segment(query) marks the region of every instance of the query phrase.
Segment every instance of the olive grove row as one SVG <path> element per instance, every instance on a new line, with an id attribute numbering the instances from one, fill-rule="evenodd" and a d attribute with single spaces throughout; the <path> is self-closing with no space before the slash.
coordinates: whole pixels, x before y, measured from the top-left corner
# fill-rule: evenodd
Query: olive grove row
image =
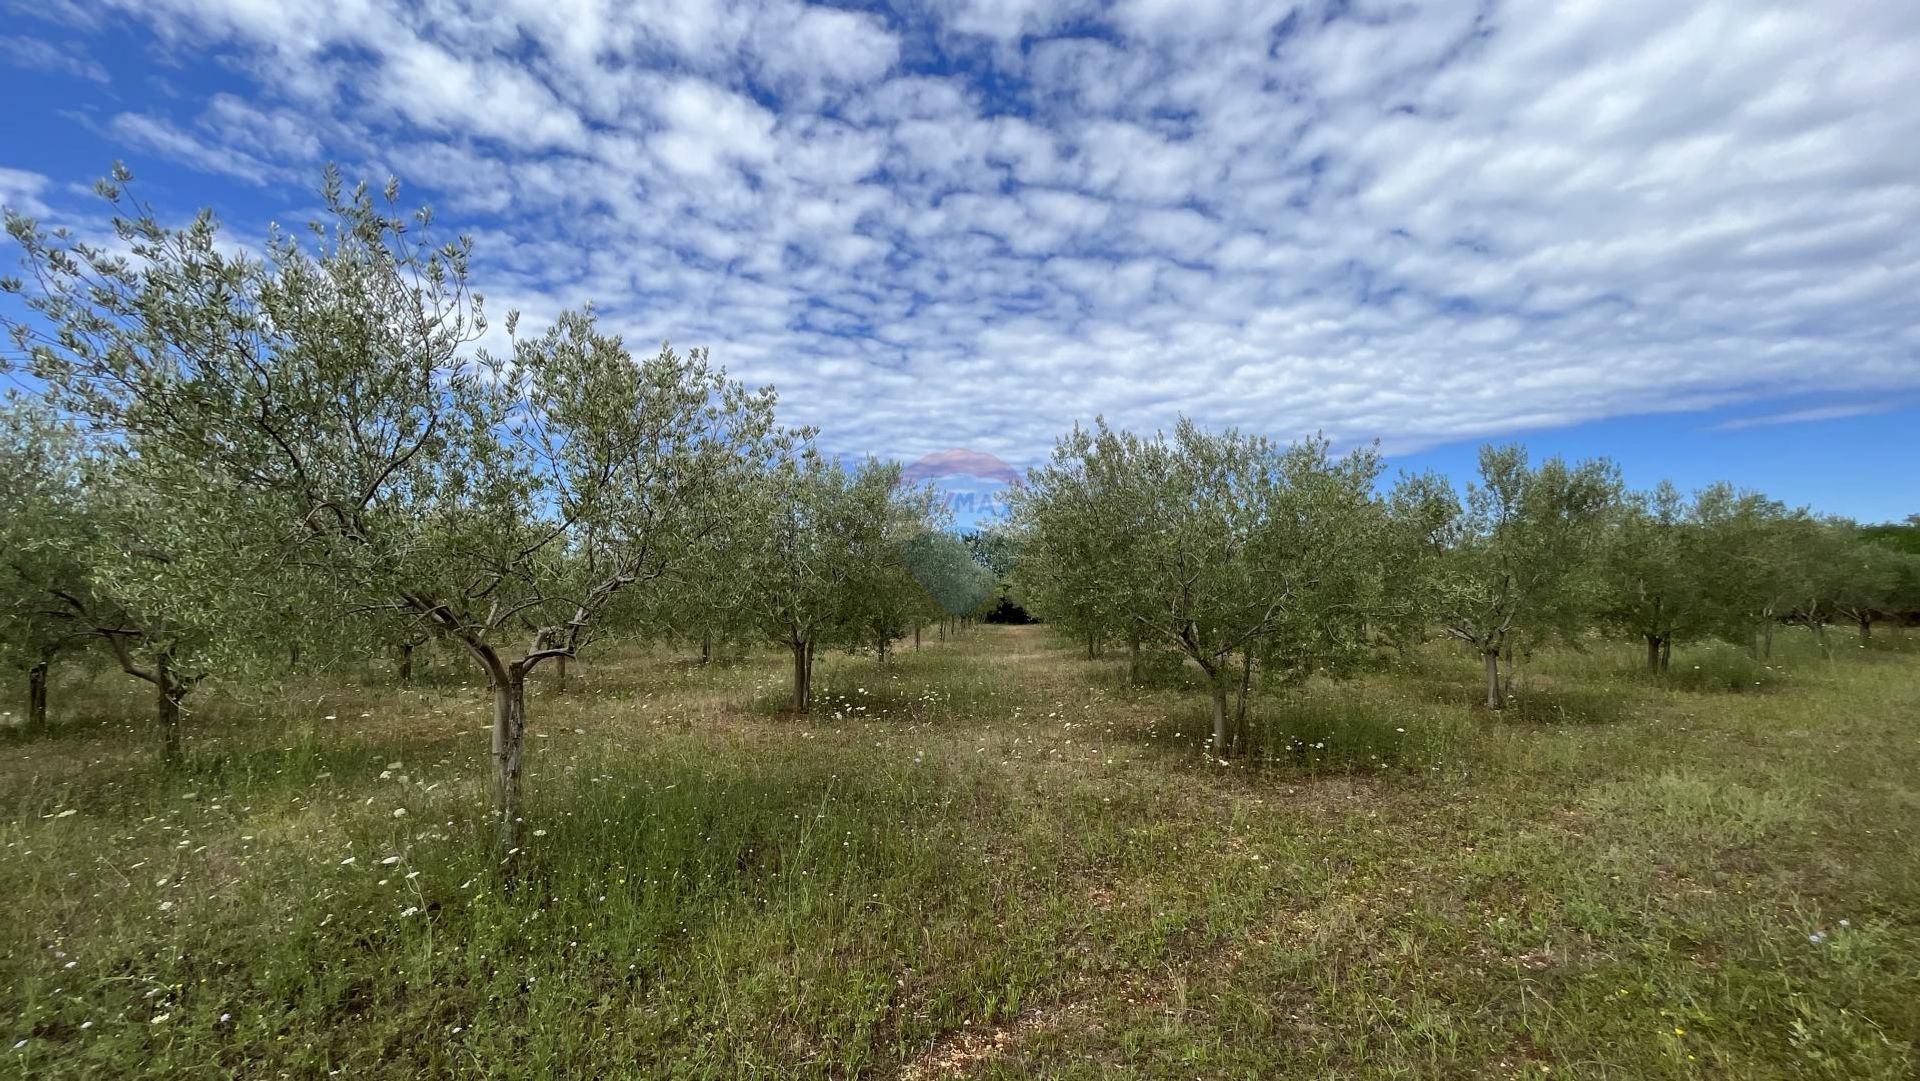
<path id="1" fill-rule="evenodd" d="M 1136 660 L 1143 645 L 1176 648 L 1205 674 L 1211 691 L 1214 753 L 1226 756 L 1247 746 L 1246 694 L 1256 676 L 1280 684 L 1318 672 L 1339 674 L 1436 632 L 1458 640 L 1484 661 L 1487 707 L 1502 707 L 1501 660 L 1534 643 L 1608 631 L 1644 641 L 1650 670 L 1666 672 L 1674 643 L 1718 638 L 1769 653 L 1776 625 L 1803 624 L 1827 650 L 1827 625 L 1844 619 L 1868 637 L 1877 618 L 1920 609 L 1920 558 L 1870 538 L 1858 527 L 1720 484 L 1686 497 L 1669 484 L 1629 494 L 1607 461 L 1531 463 L 1519 447 L 1484 447 L 1476 480 L 1463 493 L 1436 474 L 1406 476 L 1383 493 L 1379 455 L 1366 447 L 1335 458 L 1324 439 L 1284 447 L 1236 432 L 1210 433 L 1184 421 L 1170 434 L 1147 438 L 1102 426 L 1070 433 L 1013 499 L 1014 534 L 1023 547 L 1013 584 L 1027 608 L 1083 638 L 1091 655 L 1105 641 L 1125 642 Z"/>
<path id="2" fill-rule="evenodd" d="M 154 688 L 165 755 L 178 756 L 182 702 L 209 676 L 244 679 L 301 652 L 401 653 L 434 636 L 467 653 L 489 683 L 502 854 L 518 851 L 527 677 L 543 663 L 563 664 L 609 626 L 681 639 L 763 641 L 791 651 L 795 709 L 807 709 L 815 654 L 822 646 L 880 649 L 925 623 L 969 615 L 993 589 L 993 578 L 948 531 L 931 493 L 901 486 L 898 467 L 872 460 L 848 467 L 813 448 L 814 432 L 778 425 L 773 392 L 732 381 L 700 351 L 634 357 L 587 312 L 566 313 L 540 334 L 524 335 L 508 314 L 504 349 L 479 348 L 488 321 L 468 283 L 469 241 L 431 242 L 431 214 L 395 214 L 396 191 L 345 190 L 330 171 L 323 189 L 328 217 L 297 237 L 275 232 L 257 255 L 226 242 L 209 212 L 176 229 L 128 196 L 124 170 L 100 186 L 114 209 L 110 234 L 92 240 L 9 213 L 5 227 L 25 253 L 22 276 L 3 281 L 26 312 L 8 321 L 14 382 L 0 442 L 0 551 L 6 552 L 0 645 L 30 673 L 30 719 L 44 718 L 47 667 L 60 650 L 92 645 Z"/>

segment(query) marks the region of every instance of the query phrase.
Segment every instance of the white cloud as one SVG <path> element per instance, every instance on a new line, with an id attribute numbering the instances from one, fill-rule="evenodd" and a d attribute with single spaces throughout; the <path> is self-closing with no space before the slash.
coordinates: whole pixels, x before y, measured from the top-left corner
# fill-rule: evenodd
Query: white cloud
<path id="1" fill-rule="evenodd" d="M 0 37 L 0 58 L 8 64 L 19 68 L 68 74 L 103 84 L 110 82 L 110 76 L 105 67 L 83 50 L 73 45 L 58 46 L 43 40 L 26 36 L 9 35 Z"/>
<path id="2" fill-rule="evenodd" d="M 1715 430 L 1739 430 L 1755 427 L 1805 423 L 1878 415 L 1893 411 L 1901 405 L 1897 402 L 1878 402 L 1819 407 L 1774 414 L 1737 418 L 1714 425 Z"/>
<path id="3" fill-rule="evenodd" d="M 254 184 L 264 184 L 278 173 L 274 166 L 232 146 L 208 143 L 188 132 L 177 128 L 167 119 L 140 113 L 122 113 L 112 119 L 109 129 L 114 135 L 132 145 L 185 163 L 204 172 L 223 174 Z"/>
<path id="4" fill-rule="evenodd" d="M 653 106 L 667 127 L 657 142 L 657 151 L 669 167 L 696 176 L 710 176 L 726 162 L 761 163 L 772 155 L 775 118 L 757 103 L 700 79 L 685 78 L 672 81 L 660 91 Z"/>
<path id="5" fill-rule="evenodd" d="M 749 379 L 778 383 L 791 420 L 823 424 L 837 447 L 913 456 L 957 443 L 1031 461 L 1057 431 L 1098 411 L 1127 426 L 1163 426 L 1178 412 L 1291 437 L 1322 429 L 1343 440 L 1389 434 L 1400 446 L 1643 411 L 1699 408 L 1809 393 L 1888 395 L 1920 390 L 1920 233 L 1911 148 L 1920 140 L 1920 4 L 1588 1 L 1545 10 L 1483 1 L 1132 0 L 1113 6 L 965 0 L 887 12 L 769 0 L 523 0 L 497 5 L 360 0 L 304 9 L 252 0 L 121 0 L 184 56 L 218 45 L 252 87 L 113 109 L 109 131 L 133 147 L 257 184 L 303 181 L 328 157 L 377 180 L 390 170 L 479 236 L 478 269 L 489 295 L 544 315 L 589 299 L 632 340 L 706 344 Z"/>
<path id="6" fill-rule="evenodd" d="M 585 128 L 577 114 L 563 107 L 552 92 L 530 73 L 499 60 L 457 56 L 433 44 L 415 40 L 392 46 L 373 91 L 378 103 L 428 131 L 475 135 L 534 150 L 576 147 L 584 140 Z"/>
<path id="7" fill-rule="evenodd" d="M 986 37 L 1002 42 L 1016 41 L 1024 36 L 1045 34 L 1076 19 L 1086 17 L 1096 6 L 1084 0 L 955 0 L 943 13 L 945 24 L 955 32 Z"/>
<path id="8" fill-rule="evenodd" d="M 0 205 L 30 217 L 43 217 L 51 211 L 40 198 L 49 188 L 48 178 L 41 174 L 24 170 L 0 167 Z"/>
<path id="9" fill-rule="evenodd" d="M 837 9 L 797 6 L 777 9 L 773 17 L 757 21 L 753 42 L 762 70 L 778 81 L 794 80 L 803 85 L 853 86 L 872 82 L 890 71 L 898 59 L 900 50 L 897 38 L 873 15 Z"/>

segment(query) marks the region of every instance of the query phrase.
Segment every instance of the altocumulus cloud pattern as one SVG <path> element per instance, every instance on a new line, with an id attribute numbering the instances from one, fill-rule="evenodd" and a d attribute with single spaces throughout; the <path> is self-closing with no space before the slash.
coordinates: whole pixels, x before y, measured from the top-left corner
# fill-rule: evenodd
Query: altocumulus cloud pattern
<path id="1" fill-rule="evenodd" d="M 1838 392 L 1870 397 L 1920 388 L 1914 299 L 1920 292 L 1920 3 L 1596 0 L 1560 3 L 1139 0 L 1115 5 L 977 0 L 882 8 L 686 0 L 284 4 L 275 0 L 119 0 L 15 14 L 0 59 L 100 89 L 73 114 L 137 156 L 185 164 L 283 218 L 299 217 L 324 160 L 377 181 L 389 173 L 477 238 L 490 309 L 521 308 L 532 322 L 589 299 L 633 340 L 704 344 L 743 378 L 778 383 L 789 419 L 822 425 L 843 450 L 912 458 L 960 445 L 1011 461 L 1034 461 L 1061 427 L 1099 412 L 1123 427 L 1163 426 L 1178 412 L 1289 437 L 1321 429 L 1340 441 L 1386 436 L 1392 449 L 1537 425 Z M 128 24 L 151 36 L 173 94 L 112 93 L 121 71 L 94 43 Z M 74 177 L 0 169 L 0 197 L 58 219 Z"/>

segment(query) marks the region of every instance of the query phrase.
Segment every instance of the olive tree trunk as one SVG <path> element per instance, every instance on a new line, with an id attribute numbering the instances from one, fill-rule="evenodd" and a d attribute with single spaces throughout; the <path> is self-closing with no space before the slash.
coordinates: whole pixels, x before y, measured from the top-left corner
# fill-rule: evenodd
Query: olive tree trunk
<path id="1" fill-rule="evenodd" d="M 162 761 L 169 765 L 176 765 L 182 760 L 181 715 L 181 701 L 187 689 L 178 682 L 170 653 L 162 651 L 156 656 L 153 675 L 157 697 L 156 706 L 156 718 L 162 741 Z"/>
<path id="2" fill-rule="evenodd" d="M 510 870 L 519 851 L 522 820 L 522 769 L 527 721 L 525 701 L 525 668 L 516 663 L 505 666 L 504 678 L 495 678 L 492 684 L 494 714 L 492 730 L 492 754 L 495 766 L 494 803 L 498 821 L 498 846 L 504 866 Z"/>
<path id="3" fill-rule="evenodd" d="M 1214 673 L 1209 673 L 1209 682 L 1211 693 L 1212 723 L 1212 739 L 1211 750 L 1214 758 L 1225 759 L 1230 753 L 1230 723 L 1227 702 L 1227 689 L 1223 681 Z"/>
<path id="4" fill-rule="evenodd" d="M 48 702 L 47 685 L 50 663 L 48 659 L 42 658 L 29 669 L 28 678 L 28 687 L 29 693 L 26 723 L 28 729 L 34 731 L 44 729 L 48 723 Z"/>
<path id="5" fill-rule="evenodd" d="M 1486 704 L 1489 709 L 1498 710 L 1502 708 L 1502 702 L 1499 672 L 1499 649 L 1492 649 L 1484 652 L 1484 659 L 1486 682 Z"/>
<path id="6" fill-rule="evenodd" d="M 810 711 L 811 684 L 812 642 L 794 638 L 790 644 L 793 661 L 792 707 L 795 712 L 803 714 Z"/>
<path id="7" fill-rule="evenodd" d="M 1250 732 L 1247 719 L 1247 703 L 1250 693 L 1253 659 L 1250 652 L 1245 652 L 1242 657 L 1241 673 L 1236 690 L 1233 739 L 1233 748 L 1236 753 L 1247 753 L 1251 751 Z"/>

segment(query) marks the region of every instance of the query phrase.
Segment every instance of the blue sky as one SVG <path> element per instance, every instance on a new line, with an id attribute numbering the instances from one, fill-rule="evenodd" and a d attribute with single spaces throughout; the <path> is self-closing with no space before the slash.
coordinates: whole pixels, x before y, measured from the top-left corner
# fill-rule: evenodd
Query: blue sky
<path id="1" fill-rule="evenodd" d="M 476 274 L 496 317 L 514 307 L 528 327 L 589 301 L 635 344 L 705 345 L 743 379 L 778 384 L 789 421 L 822 425 L 830 449 L 908 459 L 961 446 L 1029 465 L 1076 419 L 1151 429 L 1184 415 L 1289 439 L 1320 430 L 1344 445 L 1378 438 L 1397 464 L 1466 474 L 1478 441 L 1520 439 L 1542 452 L 1616 458 L 1633 485 L 1727 479 L 1826 511 L 1883 520 L 1920 512 L 1920 305 L 1920 6 L 1903 0 L 1768 4 L 1749 0 L 1592 0 L 1576 3 L 1136 0 L 1112 5 L 995 0 L 831 7 L 781 0 L 550 1 L 285 4 L 263 0 L 0 0 L 0 201 L 53 223 L 100 228 L 87 185 L 119 157 L 134 167 L 142 195 L 169 215 L 212 205 L 242 241 L 307 216 L 324 162 L 377 183 L 389 175 L 477 243 Z"/>

